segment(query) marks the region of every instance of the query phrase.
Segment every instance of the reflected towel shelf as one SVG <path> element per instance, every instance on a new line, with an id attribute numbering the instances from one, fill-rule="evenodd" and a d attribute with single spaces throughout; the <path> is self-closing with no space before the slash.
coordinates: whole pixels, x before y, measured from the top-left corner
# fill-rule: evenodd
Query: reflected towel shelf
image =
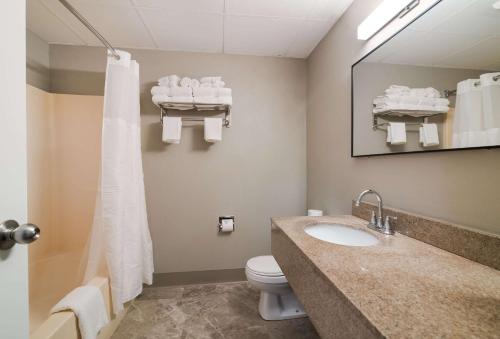
<path id="1" fill-rule="evenodd" d="M 163 118 L 168 115 L 168 110 L 185 111 L 189 110 L 194 111 L 200 112 L 209 111 L 213 112 L 217 111 L 217 113 L 224 114 L 223 122 L 223 126 L 228 128 L 231 127 L 231 105 L 223 104 L 196 103 L 184 103 L 180 102 L 176 103 L 170 102 L 161 102 L 156 104 L 160 109 L 160 121 L 163 126 Z M 204 117 L 192 116 L 182 116 L 182 121 L 204 121 Z"/>
<path id="2" fill-rule="evenodd" d="M 428 118 L 437 116 L 441 116 L 446 114 L 446 112 L 436 112 L 420 110 L 390 110 L 382 112 L 373 113 L 373 123 L 372 128 L 375 130 L 381 126 L 384 126 L 388 124 L 387 122 L 381 123 L 378 122 L 378 118 L 391 117 L 402 117 L 423 118 L 423 123 L 427 122 Z M 421 123 L 405 123 L 408 125 L 421 125 Z"/>

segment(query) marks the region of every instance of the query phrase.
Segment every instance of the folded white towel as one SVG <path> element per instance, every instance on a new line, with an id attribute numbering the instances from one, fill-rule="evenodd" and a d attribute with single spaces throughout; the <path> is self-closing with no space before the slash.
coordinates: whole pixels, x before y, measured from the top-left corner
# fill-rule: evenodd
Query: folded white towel
<path id="1" fill-rule="evenodd" d="M 104 300 L 101 292 L 99 288 L 95 286 L 81 286 L 73 290 L 62 299 L 51 309 L 50 313 L 57 313 L 57 312 L 70 310 L 74 313 L 78 320 L 79 329 L 82 339 L 95 339 L 102 328 L 105 327 L 109 320 Z"/>
<path id="2" fill-rule="evenodd" d="M 172 96 L 168 98 L 168 101 L 172 103 L 192 103 L 194 102 L 194 98 L 191 96 Z"/>
<path id="3" fill-rule="evenodd" d="M 192 88 L 196 88 L 200 86 L 200 81 L 196 79 L 191 79 L 191 86 Z"/>
<path id="4" fill-rule="evenodd" d="M 198 88 L 193 88 L 193 96 L 196 97 L 216 97 L 217 95 L 217 89 L 216 89 L 212 87 L 196 87 Z"/>
<path id="5" fill-rule="evenodd" d="M 217 141 L 221 141 L 222 137 L 222 118 L 205 118 L 204 121 L 204 136 L 206 141 L 212 143 Z"/>
<path id="6" fill-rule="evenodd" d="M 232 106 L 232 97 L 230 96 L 222 96 L 217 97 L 217 101 L 220 105 L 221 104 Z"/>
<path id="7" fill-rule="evenodd" d="M 195 96 L 194 99 L 194 103 L 203 104 L 219 104 L 219 98 L 212 96 L 202 97 L 204 96 Z"/>
<path id="8" fill-rule="evenodd" d="M 422 124 L 422 126 L 420 129 L 420 139 L 424 147 L 436 146 L 439 145 L 439 139 L 437 125 L 435 124 Z"/>
<path id="9" fill-rule="evenodd" d="M 385 94 L 388 95 L 393 95 L 391 94 L 399 95 L 409 93 L 410 89 L 410 88 L 406 86 L 392 85 L 387 89 L 385 90 Z"/>
<path id="10" fill-rule="evenodd" d="M 232 96 L 232 92 L 231 88 L 227 88 L 223 87 L 225 88 L 217 88 L 216 93 L 217 91 L 217 96 L 222 97 Z"/>
<path id="11" fill-rule="evenodd" d="M 222 81 L 222 77 L 220 76 L 210 76 L 206 77 L 202 77 L 200 80 L 201 83 L 212 83 Z"/>
<path id="12" fill-rule="evenodd" d="M 402 92 L 406 92 L 410 90 L 411 89 L 407 86 L 395 85 L 391 85 L 389 88 L 389 90 L 397 90 Z"/>
<path id="13" fill-rule="evenodd" d="M 223 81 L 220 81 L 216 82 L 202 82 L 200 85 L 200 87 L 207 87 L 220 88 L 224 88 L 225 84 L 225 82 Z"/>
<path id="14" fill-rule="evenodd" d="M 420 105 L 416 105 L 400 103 L 401 104 L 388 104 L 384 105 L 384 104 L 377 105 L 372 109 L 373 113 L 380 113 L 390 111 L 421 111 L 424 113 L 420 114 L 411 112 L 411 114 L 409 113 L 406 115 L 417 116 L 424 116 L 429 114 L 427 113 L 445 113 L 449 111 L 449 106 L 442 106 Z"/>
<path id="15" fill-rule="evenodd" d="M 189 78 L 190 77 L 183 77 L 180 81 L 180 86 L 183 87 L 192 87 L 190 88 L 196 87 L 192 85 L 195 83 L 194 80 L 199 83 L 198 80 Z"/>
<path id="16" fill-rule="evenodd" d="M 450 101 L 448 99 L 444 98 L 434 98 L 433 106 L 448 106 L 450 105 Z"/>
<path id="17" fill-rule="evenodd" d="M 390 145 L 398 145 L 405 144 L 406 142 L 406 128 L 405 123 L 401 123 L 391 122 L 388 126 L 387 131 L 388 135 L 387 136 L 387 142 L 392 144 Z"/>
<path id="18" fill-rule="evenodd" d="M 421 97 L 436 98 L 440 98 L 441 96 L 440 92 L 437 90 L 431 87 L 427 87 L 429 88 L 415 88 L 411 89 L 409 94 Z"/>
<path id="19" fill-rule="evenodd" d="M 152 96 L 160 94 L 161 95 L 167 95 L 167 97 L 170 93 L 170 89 L 169 87 L 161 86 L 153 86 L 151 90 L 151 94 L 154 95 Z"/>
<path id="20" fill-rule="evenodd" d="M 162 77 L 159 80 L 158 78 L 158 82 L 167 82 L 171 81 L 175 82 L 180 80 L 180 77 L 174 74 L 175 75 L 169 75 Z"/>
<path id="21" fill-rule="evenodd" d="M 212 87 L 217 88 L 221 88 L 225 87 L 225 82 L 223 81 L 219 81 L 215 82 L 212 82 Z"/>
<path id="22" fill-rule="evenodd" d="M 158 83 L 160 86 L 171 87 L 175 87 L 179 86 L 179 80 L 180 80 L 179 76 L 175 75 L 168 75 L 158 79 Z"/>
<path id="23" fill-rule="evenodd" d="M 193 93 L 192 88 L 188 87 L 173 87 L 171 88 L 170 89 L 170 96 L 175 97 L 184 97 L 193 96 Z"/>
<path id="24" fill-rule="evenodd" d="M 159 105 L 161 103 L 165 102 L 169 102 L 171 97 L 167 96 L 169 95 L 161 94 L 155 94 L 157 95 L 153 95 L 152 100 L 155 105 Z"/>
<path id="25" fill-rule="evenodd" d="M 166 143 L 178 144 L 180 143 L 182 127 L 182 117 L 163 117 L 163 126 L 162 141 Z"/>

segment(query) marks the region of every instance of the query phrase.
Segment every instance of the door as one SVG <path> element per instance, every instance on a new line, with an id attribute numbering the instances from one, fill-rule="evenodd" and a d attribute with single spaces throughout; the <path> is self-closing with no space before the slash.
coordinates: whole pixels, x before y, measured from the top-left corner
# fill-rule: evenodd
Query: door
<path id="1" fill-rule="evenodd" d="M 0 222 L 9 219 L 13 219 L 25 224 L 27 215 L 27 162 L 26 133 L 26 54 L 25 50 L 26 40 L 26 26 L 25 22 L 26 10 L 25 1 L 15 0 L 2 0 L 0 12 L 0 156 L 1 163 L 0 168 Z M 28 290 L 28 246 L 16 244 L 10 250 L 0 250 L 0 339 L 27 339 L 29 335 Z"/>

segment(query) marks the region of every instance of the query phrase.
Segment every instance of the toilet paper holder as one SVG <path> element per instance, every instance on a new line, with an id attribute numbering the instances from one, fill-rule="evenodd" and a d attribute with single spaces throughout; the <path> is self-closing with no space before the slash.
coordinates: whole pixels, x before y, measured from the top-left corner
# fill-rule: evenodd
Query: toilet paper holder
<path id="1" fill-rule="evenodd" d="M 227 215 L 225 216 L 219 216 L 218 231 L 219 233 L 223 233 L 226 231 L 223 231 L 223 221 L 226 220 L 232 220 L 233 226 L 233 230 L 230 232 L 234 232 L 235 228 L 235 224 L 234 222 L 235 216 L 233 215 Z"/>

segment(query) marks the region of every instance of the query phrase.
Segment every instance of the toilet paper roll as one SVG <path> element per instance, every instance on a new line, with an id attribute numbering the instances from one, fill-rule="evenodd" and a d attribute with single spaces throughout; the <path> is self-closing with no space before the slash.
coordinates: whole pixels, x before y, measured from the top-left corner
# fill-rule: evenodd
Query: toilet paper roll
<path id="1" fill-rule="evenodd" d="M 307 213 L 308 216 L 323 216 L 323 211 L 321 210 L 309 209 Z"/>
<path id="2" fill-rule="evenodd" d="M 222 219 L 221 222 L 219 231 L 222 232 L 233 232 L 234 230 L 234 221 L 231 219 Z"/>

